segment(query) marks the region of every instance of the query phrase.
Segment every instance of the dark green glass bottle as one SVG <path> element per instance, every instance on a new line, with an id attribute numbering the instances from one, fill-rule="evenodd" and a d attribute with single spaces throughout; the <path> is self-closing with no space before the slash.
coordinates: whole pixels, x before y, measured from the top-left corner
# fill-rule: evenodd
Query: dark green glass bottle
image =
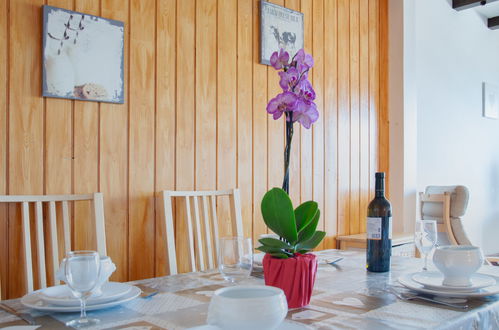
<path id="1" fill-rule="evenodd" d="M 385 173 L 379 172 L 375 174 L 375 197 L 370 203 L 368 207 L 367 222 L 367 270 L 371 272 L 386 272 L 390 270 L 391 247 L 392 233 L 392 217 L 391 204 L 385 197 L 384 181 L 385 177 Z"/>

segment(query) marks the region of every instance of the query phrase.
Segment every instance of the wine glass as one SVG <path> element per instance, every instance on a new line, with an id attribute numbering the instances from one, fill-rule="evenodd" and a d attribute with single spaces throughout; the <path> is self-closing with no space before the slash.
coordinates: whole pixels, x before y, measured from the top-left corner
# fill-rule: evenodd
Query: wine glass
<path id="1" fill-rule="evenodd" d="M 72 291 L 73 295 L 80 300 L 81 308 L 81 314 L 79 319 L 72 320 L 66 323 L 67 326 L 78 328 L 87 327 L 98 323 L 99 319 L 88 318 L 86 315 L 86 300 L 90 297 L 92 292 L 98 281 L 100 269 L 100 258 L 98 253 L 94 251 L 73 251 L 67 253 L 65 267 L 66 282 L 68 286 Z"/>
<path id="2" fill-rule="evenodd" d="M 218 255 L 219 263 L 219 270 L 224 279 L 232 283 L 239 279 L 247 278 L 251 274 L 253 261 L 252 242 L 250 238 L 236 237 L 222 237 L 219 242 L 219 251 Z"/>
<path id="3" fill-rule="evenodd" d="M 433 250 L 437 243 L 437 222 L 434 220 L 416 220 L 415 241 L 416 246 L 422 255 L 423 254 L 425 259 L 423 271 L 427 271 L 427 262 L 428 256 Z"/>

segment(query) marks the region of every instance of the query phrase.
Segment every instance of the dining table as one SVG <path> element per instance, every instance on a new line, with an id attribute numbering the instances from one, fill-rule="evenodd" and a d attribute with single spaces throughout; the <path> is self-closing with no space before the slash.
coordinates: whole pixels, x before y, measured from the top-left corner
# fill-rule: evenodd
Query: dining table
<path id="1" fill-rule="evenodd" d="M 405 290 L 397 280 L 401 275 L 419 271 L 422 267 L 422 259 L 394 256 L 391 260 L 391 268 L 389 272 L 381 273 L 367 273 L 365 251 L 341 250 L 326 250 L 317 252 L 319 263 L 316 280 L 310 304 L 304 307 L 289 310 L 285 322 L 288 326 L 281 328 L 306 329 L 499 329 L 499 295 L 472 299 L 467 301 L 468 309 L 460 309 L 425 301 L 415 300 L 408 301 L 400 299 L 393 293 L 394 289 L 401 293 Z M 100 319 L 100 324 L 88 329 L 186 329 L 206 324 L 209 302 L 215 290 L 232 285 L 264 285 L 264 279 L 258 276 L 250 276 L 235 283 L 226 282 L 217 270 L 213 269 L 208 271 L 187 273 L 142 280 L 128 283 L 137 284 L 159 291 L 156 295 L 146 298 L 137 298 L 125 304 L 112 308 L 87 312 L 92 317 Z M 66 322 L 77 317 L 78 313 L 44 313 L 24 307 L 18 299 L 1 301 L 18 312 L 29 313 L 41 329 L 63 329 Z M 0 328 L 17 325 L 27 325 L 21 319 L 4 311 L 0 311 Z M 499 278 L 499 267 L 483 265 L 479 272 Z M 344 259 L 332 265 L 323 262 L 340 257 Z"/>

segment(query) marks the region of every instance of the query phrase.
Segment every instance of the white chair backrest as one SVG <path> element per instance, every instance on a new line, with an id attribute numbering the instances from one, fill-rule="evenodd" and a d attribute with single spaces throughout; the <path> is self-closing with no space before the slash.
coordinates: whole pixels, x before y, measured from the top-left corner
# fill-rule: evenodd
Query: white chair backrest
<path id="1" fill-rule="evenodd" d="M 450 211 L 451 195 L 448 191 L 442 194 L 426 194 L 421 192 L 419 195 L 420 203 L 420 210 L 422 219 L 433 219 L 437 220 L 437 231 L 439 234 L 439 241 L 443 236 L 447 238 L 450 244 L 454 245 L 458 245 L 453 233 L 450 216 Z M 432 203 L 433 207 L 439 209 L 437 216 L 435 213 L 428 217 L 427 212 L 425 212 L 425 203 Z M 447 245 L 447 242 L 444 243 L 440 242 L 440 245 Z"/>
<path id="2" fill-rule="evenodd" d="M 218 251 L 218 239 L 219 241 L 217 210 L 216 205 L 218 196 L 228 196 L 230 201 L 232 232 L 234 236 L 243 236 L 242 218 L 241 211 L 240 196 L 238 188 L 220 191 L 163 191 L 162 194 L 166 227 L 166 246 L 168 253 L 170 275 L 178 274 L 175 241 L 175 235 L 172 202 L 172 197 L 180 197 L 185 199 L 186 219 L 177 219 L 177 221 L 187 221 L 187 227 L 189 256 L 191 271 L 197 271 L 196 254 L 198 258 L 200 271 L 206 270 L 206 264 L 204 258 L 204 245 L 206 245 L 208 262 L 208 267 L 213 268 L 216 263 L 216 259 Z M 194 214 L 194 220 L 191 214 L 191 200 Z M 215 245 L 214 250 L 212 244 L 212 231 Z M 194 243 L 194 232 L 195 231 L 197 244 Z M 197 254 L 193 247 L 197 245 Z M 203 235 L 202 230 L 203 226 L 205 230 Z M 202 211 L 199 205 L 202 204 Z"/>
<path id="3" fill-rule="evenodd" d="M 33 263 L 31 244 L 32 239 L 30 230 L 31 226 L 30 221 L 30 203 L 34 203 L 35 226 L 37 249 L 39 282 L 41 288 L 47 287 L 44 233 L 44 220 L 42 203 L 48 203 L 48 215 L 50 239 L 50 244 L 52 252 L 52 270 L 54 284 L 59 284 L 56 275 L 60 262 L 58 250 L 59 246 L 58 237 L 56 204 L 60 203 L 62 211 L 62 225 L 64 234 L 63 241 L 64 251 L 68 253 L 71 249 L 71 237 L 69 207 L 68 202 L 85 201 L 91 201 L 93 206 L 93 213 L 95 222 L 97 250 L 100 255 L 106 255 L 106 243 L 104 213 L 103 197 L 102 193 L 92 193 L 94 194 L 76 195 L 0 195 L 0 203 L 21 203 L 22 227 L 24 248 L 26 284 L 28 292 L 32 292 L 34 288 Z"/>

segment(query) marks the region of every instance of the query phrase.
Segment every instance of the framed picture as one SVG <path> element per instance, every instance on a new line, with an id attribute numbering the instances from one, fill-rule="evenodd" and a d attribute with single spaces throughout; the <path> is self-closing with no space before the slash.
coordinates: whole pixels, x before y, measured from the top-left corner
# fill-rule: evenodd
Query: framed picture
<path id="1" fill-rule="evenodd" d="M 262 0 L 260 3 L 260 63 L 270 65 L 270 58 L 273 52 L 277 51 L 282 47 L 293 57 L 299 49 L 304 48 L 304 19 L 302 13 Z"/>
<path id="2" fill-rule="evenodd" d="M 123 68 L 124 56 L 124 23 L 91 15 L 49 6 L 43 6 L 43 96 L 60 98 L 117 103 L 124 103 L 124 72 Z"/>
<path id="3" fill-rule="evenodd" d="M 483 82 L 483 117 L 494 119 L 499 119 L 499 87 L 495 85 L 488 83 Z"/>

